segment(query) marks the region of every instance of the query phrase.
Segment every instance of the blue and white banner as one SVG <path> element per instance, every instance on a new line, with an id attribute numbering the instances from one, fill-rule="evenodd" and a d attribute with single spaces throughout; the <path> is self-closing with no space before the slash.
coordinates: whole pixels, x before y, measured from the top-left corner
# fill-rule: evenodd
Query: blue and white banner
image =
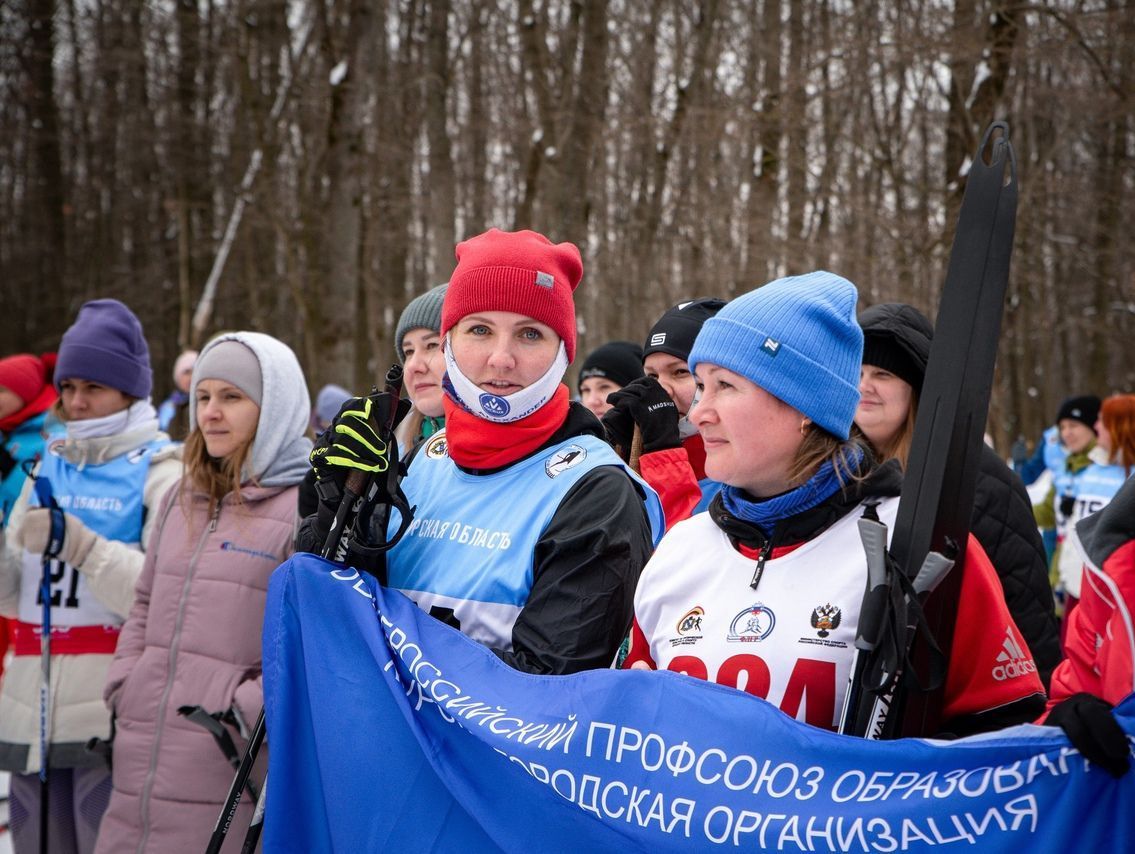
<path id="1" fill-rule="evenodd" d="M 953 742 L 910 740 L 881 743 L 839 736 L 795 722 L 755 696 L 671 673 L 597 671 L 566 677 L 541 677 L 513 671 L 486 649 L 423 613 L 404 596 L 378 587 L 372 578 L 308 555 L 297 555 L 278 569 L 271 580 L 264 630 L 264 678 L 270 748 L 265 850 L 314 852 L 533 851 L 732 851 L 886 852 L 973 848 L 985 852 L 1135 851 L 1135 771 L 1118 780 L 1085 762 L 1056 728 L 1027 726 Z M 1121 724 L 1135 736 L 1135 696 L 1120 705 Z"/>

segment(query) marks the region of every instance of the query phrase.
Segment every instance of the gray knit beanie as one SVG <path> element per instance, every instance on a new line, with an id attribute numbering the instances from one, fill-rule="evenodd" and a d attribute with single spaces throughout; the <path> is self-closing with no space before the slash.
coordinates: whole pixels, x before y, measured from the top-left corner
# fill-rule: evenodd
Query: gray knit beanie
<path id="1" fill-rule="evenodd" d="M 416 297 L 404 309 L 397 322 L 394 341 L 396 354 L 400 362 L 403 362 L 402 343 L 405 334 L 412 330 L 421 328 L 439 332 L 441 324 L 441 314 L 448 283 L 443 283 Z"/>
<path id="2" fill-rule="evenodd" d="M 199 381 L 205 379 L 214 379 L 230 383 L 238 388 L 260 407 L 262 400 L 263 380 L 260 362 L 255 353 L 245 344 L 239 341 L 229 339 L 220 342 L 205 350 L 194 365 L 193 384 L 194 390 Z"/>

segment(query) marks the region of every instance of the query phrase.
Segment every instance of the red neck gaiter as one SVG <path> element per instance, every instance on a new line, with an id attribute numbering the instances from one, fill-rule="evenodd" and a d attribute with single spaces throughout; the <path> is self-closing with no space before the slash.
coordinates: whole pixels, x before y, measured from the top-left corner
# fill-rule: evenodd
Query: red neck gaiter
<path id="1" fill-rule="evenodd" d="M 467 469 L 484 470 L 504 467 L 530 454 L 546 442 L 565 421 L 570 404 L 568 388 L 561 383 L 552 398 L 533 414 L 514 422 L 498 423 L 485 420 L 473 414 L 446 395 L 443 400 L 445 411 L 445 425 L 448 453 L 457 465 Z"/>

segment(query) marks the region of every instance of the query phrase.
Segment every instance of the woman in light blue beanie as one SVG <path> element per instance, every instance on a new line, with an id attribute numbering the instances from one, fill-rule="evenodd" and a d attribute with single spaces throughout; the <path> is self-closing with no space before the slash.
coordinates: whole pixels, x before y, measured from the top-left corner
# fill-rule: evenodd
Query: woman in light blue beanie
<path id="1" fill-rule="evenodd" d="M 852 283 L 827 271 L 773 281 L 732 301 L 702 326 L 689 357 L 700 395 L 689 414 L 706 444 L 706 475 L 725 484 L 707 510 L 671 527 L 643 572 L 635 595 L 635 619 L 626 667 L 675 670 L 759 695 L 793 717 L 822 728 L 835 729 L 841 720 L 859 613 L 866 585 L 866 559 L 856 526 L 868 507 L 890 526 L 895 519 L 903 473 L 895 462 L 877 466 L 854 422 L 864 337 L 856 319 L 857 291 Z M 1030 656 L 1007 609 L 996 574 L 979 545 L 971 538 L 966 555 L 960 602 L 944 699 L 937 711 L 942 722 L 933 732 L 970 733 L 1034 720 L 1043 708 L 1043 691 Z M 995 667 L 1009 637 L 1021 659 L 1016 668 Z"/>

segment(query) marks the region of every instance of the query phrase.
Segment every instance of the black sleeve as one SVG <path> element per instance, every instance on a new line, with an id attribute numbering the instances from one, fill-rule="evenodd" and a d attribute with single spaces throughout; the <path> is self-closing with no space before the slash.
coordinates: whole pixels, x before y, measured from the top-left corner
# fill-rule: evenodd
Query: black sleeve
<path id="1" fill-rule="evenodd" d="M 991 448 L 985 447 L 980 462 L 972 523 L 973 534 L 986 551 L 1001 581 L 1007 606 L 1034 658 L 1040 678 L 1047 689 L 1051 675 L 1062 656 L 1045 551 L 1032 511 L 1031 503 L 1023 484 Z"/>
<path id="2" fill-rule="evenodd" d="M 319 503 L 317 494 L 315 490 L 315 468 L 309 468 L 299 486 L 298 501 L 298 512 L 302 519 L 316 512 Z"/>
<path id="3" fill-rule="evenodd" d="M 518 670 L 543 674 L 565 674 L 611 666 L 620 644 L 629 630 L 633 614 L 633 598 L 638 578 L 653 549 L 650 527 L 641 493 L 624 471 L 614 466 L 602 466 L 588 473 L 566 496 L 537 543 L 534 554 L 534 581 L 530 596 L 513 629 L 513 651 L 495 651 L 500 658 Z"/>

